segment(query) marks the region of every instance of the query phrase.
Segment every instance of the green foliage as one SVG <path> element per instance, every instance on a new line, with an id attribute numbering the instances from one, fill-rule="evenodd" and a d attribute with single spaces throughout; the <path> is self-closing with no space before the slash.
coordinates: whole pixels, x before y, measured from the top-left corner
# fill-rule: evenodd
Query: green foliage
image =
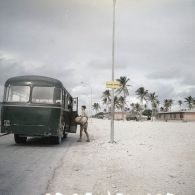
<path id="1" fill-rule="evenodd" d="M 107 112 L 109 112 L 109 106 L 111 103 L 111 94 L 110 90 L 105 90 L 102 95 L 102 100 L 103 104 L 106 104 L 107 106 Z"/>
<path id="2" fill-rule="evenodd" d="M 140 100 L 143 105 L 143 100 L 147 100 L 148 92 L 149 91 L 144 89 L 146 88 L 143 87 L 141 87 L 137 89 L 135 93 L 136 93 L 137 96 Z"/>
<path id="3" fill-rule="evenodd" d="M 99 104 L 100 103 L 94 103 L 92 106 L 93 110 L 97 111 L 95 112 L 97 113 L 100 109 L 101 108 Z"/>
<path id="4" fill-rule="evenodd" d="M 130 80 L 130 79 L 124 76 L 122 76 L 118 79 L 116 79 L 121 85 L 122 86 L 118 89 L 117 90 L 118 95 L 119 94 L 123 93 L 124 94 L 124 98 L 129 95 L 129 92 L 127 87 L 131 85 L 128 85 L 128 83 Z"/>
<path id="5" fill-rule="evenodd" d="M 194 103 L 194 98 L 191 97 L 193 96 L 190 96 L 185 98 L 185 102 L 187 103 L 189 109 L 191 110 Z"/>
<path id="6" fill-rule="evenodd" d="M 150 117 L 152 116 L 152 110 L 151 109 L 147 109 L 143 111 L 142 114 L 142 115 Z"/>
<path id="7" fill-rule="evenodd" d="M 104 113 L 102 112 L 98 112 L 100 113 L 95 114 L 95 118 L 103 119 L 104 117 Z"/>
<path id="8" fill-rule="evenodd" d="M 119 103 L 119 107 L 120 107 L 123 113 L 123 121 L 124 119 L 124 113 L 126 101 L 126 97 L 129 95 L 128 86 L 129 86 L 131 85 L 128 85 L 128 81 L 129 83 L 130 79 L 124 76 L 122 76 L 118 79 L 117 80 L 121 85 L 121 87 L 115 91 L 119 94 L 123 93 L 123 97 L 121 97 L 118 99 Z"/>

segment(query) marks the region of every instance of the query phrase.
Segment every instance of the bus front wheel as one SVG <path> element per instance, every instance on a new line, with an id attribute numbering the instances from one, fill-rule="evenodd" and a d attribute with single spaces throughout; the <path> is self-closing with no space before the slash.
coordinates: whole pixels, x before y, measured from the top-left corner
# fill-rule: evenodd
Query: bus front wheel
<path id="1" fill-rule="evenodd" d="M 64 133 L 63 136 L 63 138 L 67 138 L 68 134 L 69 133 Z"/>
<path id="2" fill-rule="evenodd" d="M 58 136 L 53 137 L 55 145 L 56 144 L 61 144 L 62 138 L 60 135 Z"/>
<path id="3" fill-rule="evenodd" d="M 27 137 L 20 136 L 19 134 L 14 134 L 14 138 L 16 143 L 18 144 L 22 143 L 26 143 L 27 139 Z"/>

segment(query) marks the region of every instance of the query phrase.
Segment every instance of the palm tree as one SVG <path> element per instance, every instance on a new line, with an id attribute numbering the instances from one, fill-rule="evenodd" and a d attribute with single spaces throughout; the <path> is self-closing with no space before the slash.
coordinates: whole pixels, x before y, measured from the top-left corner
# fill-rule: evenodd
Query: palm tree
<path id="1" fill-rule="evenodd" d="M 130 108 L 129 107 L 125 107 L 125 112 L 129 112 L 130 110 Z"/>
<path id="2" fill-rule="evenodd" d="M 181 109 L 181 107 L 183 103 L 181 100 L 178 100 L 178 104 L 180 107 L 180 111 Z"/>
<path id="3" fill-rule="evenodd" d="M 140 100 L 140 102 L 142 109 L 144 109 L 143 100 L 147 100 L 148 92 L 149 91 L 144 89 L 146 88 L 143 87 L 141 87 L 137 89 L 136 92 L 135 92 L 137 96 Z M 142 112 L 141 114 L 141 119 L 142 117 Z"/>
<path id="4" fill-rule="evenodd" d="M 152 105 L 152 112 L 153 116 L 156 116 L 157 112 L 157 105 L 158 107 L 157 102 L 153 102 Z"/>
<path id="5" fill-rule="evenodd" d="M 135 105 L 136 104 L 132 103 L 129 105 L 131 106 L 131 110 L 133 110 Z"/>
<path id="6" fill-rule="evenodd" d="M 141 116 L 142 108 L 140 104 L 138 103 L 132 103 L 130 104 L 131 108 L 131 109 L 129 113 L 129 116 L 135 118 L 137 120 L 139 120 Z"/>
<path id="7" fill-rule="evenodd" d="M 160 112 L 164 112 L 164 107 L 160 107 Z"/>
<path id="8" fill-rule="evenodd" d="M 114 96 L 114 108 L 117 109 L 120 107 L 119 104 L 119 100 L 117 96 Z"/>
<path id="9" fill-rule="evenodd" d="M 173 101 L 172 99 L 171 99 L 168 100 L 169 104 L 169 108 L 171 112 Z"/>
<path id="10" fill-rule="evenodd" d="M 123 106 L 124 104 L 125 106 L 125 101 L 123 96 L 120 96 L 118 99 L 119 107 L 121 110 L 122 112 Z"/>
<path id="11" fill-rule="evenodd" d="M 156 102 L 157 106 L 157 110 L 159 111 L 160 101 L 158 99 Z"/>
<path id="12" fill-rule="evenodd" d="M 167 113 L 169 111 L 170 103 L 168 99 L 165 99 L 164 102 L 164 109 Z"/>
<path id="13" fill-rule="evenodd" d="M 147 100 L 148 90 L 145 90 L 144 87 L 140 87 L 140 88 L 136 90 L 136 94 L 139 99 L 140 99 L 141 106 L 143 107 L 143 100 Z"/>
<path id="14" fill-rule="evenodd" d="M 137 119 L 140 119 L 141 118 L 141 114 L 143 109 L 141 105 L 138 103 L 137 102 L 134 106 L 134 111 L 136 114 Z"/>
<path id="15" fill-rule="evenodd" d="M 128 86 L 129 86 L 131 85 L 128 85 L 128 81 L 129 83 L 130 79 L 124 76 L 122 76 L 118 79 L 116 80 L 120 83 L 121 87 L 118 89 L 117 90 L 118 94 L 124 93 L 123 94 L 123 96 L 124 100 L 122 109 L 123 115 L 123 121 L 124 119 L 124 109 L 126 101 L 126 97 L 129 95 Z"/>
<path id="16" fill-rule="evenodd" d="M 122 112 L 124 102 L 124 98 L 121 96 L 119 97 L 115 96 L 114 99 L 114 103 L 115 109 L 120 109 Z"/>
<path id="17" fill-rule="evenodd" d="M 190 110 L 192 109 L 193 101 L 194 103 L 194 98 L 191 97 L 193 96 L 190 96 L 185 98 L 185 102 L 186 102 Z"/>
<path id="18" fill-rule="evenodd" d="M 94 103 L 92 106 L 93 110 L 97 111 L 96 112 L 96 115 L 97 113 L 101 107 L 100 107 L 99 103 Z"/>
<path id="19" fill-rule="evenodd" d="M 111 102 L 111 95 L 110 90 L 105 90 L 103 93 L 102 98 L 103 104 L 106 104 L 107 106 L 107 112 L 109 112 L 109 106 Z"/>
<path id="20" fill-rule="evenodd" d="M 155 92 L 151 93 L 149 93 L 148 96 L 149 101 L 151 102 L 152 112 L 152 118 L 153 120 L 154 112 L 156 110 L 157 104 L 156 106 L 157 102 L 157 98 L 159 97 L 155 94 Z"/>

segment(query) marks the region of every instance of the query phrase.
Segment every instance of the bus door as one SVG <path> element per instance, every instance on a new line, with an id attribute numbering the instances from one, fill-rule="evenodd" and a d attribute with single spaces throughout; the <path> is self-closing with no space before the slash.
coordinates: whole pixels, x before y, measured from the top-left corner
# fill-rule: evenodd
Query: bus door
<path id="1" fill-rule="evenodd" d="M 72 133 L 76 133 L 77 127 L 77 122 L 76 124 L 75 119 L 78 115 L 78 96 L 77 98 L 73 98 L 72 107 L 71 118 L 70 127 L 68 131 L 68 132 Z"/>

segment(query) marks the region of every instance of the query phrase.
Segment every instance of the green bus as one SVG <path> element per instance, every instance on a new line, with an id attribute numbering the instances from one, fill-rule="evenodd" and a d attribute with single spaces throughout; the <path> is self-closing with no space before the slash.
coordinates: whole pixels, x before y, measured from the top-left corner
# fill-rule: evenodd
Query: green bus
<path id="1" fill-rule="evenodd" d="M 73 98 L 68 92 L 63 85 L 59 80 L 47 77 L 39 76 L 19 76 L 8 79 L 5 83 L 3 102 L 1 104 L 1 133 L 10 133 L 14 134 L 14 138 L 16 143 L 24 143 L 27 141 L 27 137 L 43 136 L 52 137 L 52 138 L 56 144 L 60 144 L 63 137 L 66 137 L 68 133 L 76 133 L 77 127 L 75 120 L 75 118 L 78 114 L 78 98 Z"/>

